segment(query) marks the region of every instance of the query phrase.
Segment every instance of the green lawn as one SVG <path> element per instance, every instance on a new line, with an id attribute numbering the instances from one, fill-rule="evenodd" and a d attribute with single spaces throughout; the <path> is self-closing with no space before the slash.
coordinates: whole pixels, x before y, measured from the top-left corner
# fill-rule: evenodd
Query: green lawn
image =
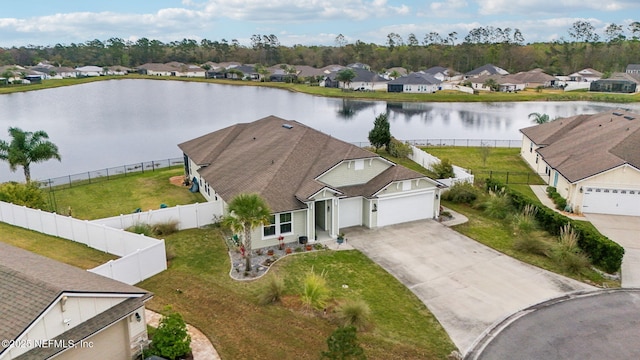
<path id="1" fill-rule="evenodd" d="M 170 206 L 181 205 L 205 201 L 202 195 L 191 193 L 187 187 L 173 185 L 168 181 L 171 177 L 184 175 L 184 167 L 172 167 L 148 171 L 144 173 L 118 177 L 114 179 L 87 184 L 78 185 L 70 188 L 64 187 L 53 189 L 49 197 L 54 202 L 57 213 L 67 214 L 70 207 L 75 218 L 91 220 L 130 213 L 139 208 L 143 211 L 160 208 L 161 203 Z"/>
<path id="2" fill-rule="evenodd" d="M 156 294 L 148 307 L 161 311 L 167 304 L 183 314 L 188 322 L 202 330 L 211 340 L 223 359 L 318 359 L 320 352 L 326 348 L 326 339 L 336 326 L 329 318 L 303 310 L 298 299 L 302 286 L 302 277 L 313 268 L 318 273 L 325 272 L 334 299 L 361 297 L 370 305 L 373 315 L 373 328 L 357 335 L 370 359 L 444 359 L 455 347 L 434 317 L 414 295 L 394 278 L 357 251 L 343 251 L 339 252 L 321 251 L 299 254 L 285 258 L 275 264 L 265 278 L 250 282 L 239 282 L 231 280 L 228 274 L 230 265 L 224 242 L 216 230 L 197 229 L 185 231 L 166 237 L 167 248 L 176 255 L 168 270 L 138 285 Z M 257 290 L 276 274 L 286 280 L 286 297 L 282 304 L 259 306 L 255 301 Z"/>
<path id="3" fill-rule="evenodd" d="M 93 249 L 82 244 L 13 226 L 0 222 L 0 241 L 59 261 L 85 269 L 93 268 L 103 264 L 110 260 L 118 258 L 116 256 Z"/>

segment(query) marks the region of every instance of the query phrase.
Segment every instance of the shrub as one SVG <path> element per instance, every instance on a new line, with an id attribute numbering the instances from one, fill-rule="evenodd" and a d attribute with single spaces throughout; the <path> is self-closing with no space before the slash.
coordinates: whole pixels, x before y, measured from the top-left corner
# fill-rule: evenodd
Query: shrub
<path id="1" fill-rule="evenodd" d="M 312 270 L 307 275 L 304 281 L 303 294 L 302 292 L 301 301 L 310 308 L 317 309 L 321 309 L 325 308 L 329 297 L 329 289 L 326 283 L 324 273 L 319 275 Z"/>
<path id="2" fill-rule="evenodd" d="M 438 179 L 455 178 L 455 174 L 453 169 L 453 165 L 451 163 L 449 159 L 445 158 L 438 163 L 431 165 L 431 170 L 436 174 Z"/>
<path id="3" fill-rule="evenodd" d="M 178 228 L 179 222 L 175 220 L 171 220 L 161 223 L 154 224 L 151 228 L 152 233 L 156 236 L 164 236 L 172 234 L 178 231 Z"/>
<path id="4" fill-rule="evenodd" d="M 47 203 L 45 193 L 38 187 L 37 183 L 33 182 L 25 184 L 14 182 L 8 182 L 6 183 L 0 184 L 0 200 L 5 202 L 37 209 L 46 209 Z"/>
<path id="5" fill-rule="evenodd" d="M 277 276 L 272 276 L 269 280 L 267 284 L 260 291 L 258 297 L 258 301 L 260 305 L 265 305 L 273 303 L 280 301 L 282 296 L 284 292 L 285 286 L 283 279 Z"/>
<path id="6" fill-rule="evenodd" d="M 558 243 L 553 246 L 551 250 L 551 258 L 567 271 L 571 273 L 577 274 L 582 272 L 590 266 L 589 258 L 582 252 L 578 246 L 578 234 L 568 223 L 560 229 L 560 234 Z"/>
<path id="7" fill-rule="evenodd" d="M 149 352 L 153 355 L 164 357 L 170 359 L 175 359 L 187 355 L 190 351 L 191 338 L 187 332 L 187 327 L 181 315 L 175 312 L 172 312 L 162 318 L 158 327 L 154 334 Z"/>
<path id="8" fill-rule="evenodd" d="M 413 153 L 413 151 L 410 145 L 402 142 L 392 137 L 388 147 L 388 151 L 391 156 L 398 158 L 403 158 L 407 157 Z"/>
<path id="9" fill-rule="evenodd" d="M 336 309 L 336 316 L 341 326 L 355 326 L 356 328 L 361 330 L 366 328 L 370 322 L 371 311 L 368 305 L 365 301 L 358 299 L 360 300 L 347 300 L 341 303 Z"/>
<path id="10" fill-rule="evenodd" d="M 535 216 L 537 212 L 537 207 L 527 203 L 520 213 L 515 215 L 513 219 L 513 223 L 516 230 L 523 234 L 528 234 L 537 228 Z"/>
<path id="11" fill-rule="evenodd" d="M 352 326 L 348 326 L 346 327 L 339 327 L 333 332 L 327 340 L 328 351 L 322 351 L 322 359 L 339 360 L 351 359 L 356 360 L 362 360 L 366 359 L 363 348 L 358 344 L 356 333 L 356 328 Z"/>
<path id="12" fill-rule="evenodd" d="M 481 194 L 481 190 L 476 187 L 472 184 L 467 182 L 460 182 L 451 186 L 442 196 L 444 200 L 451 201 L 457 203 L 464 203 L 472 205 Z"/>
<path id="13" fill-rule="evenodd" d="M 566 210 L 565 209 L 567 205 L 566 199 L 565 199 L 558 193 L 554 187 L 547 187 L 547 193 L 554 203 L 556 205 L 556 209 L 562 210 Z"/>

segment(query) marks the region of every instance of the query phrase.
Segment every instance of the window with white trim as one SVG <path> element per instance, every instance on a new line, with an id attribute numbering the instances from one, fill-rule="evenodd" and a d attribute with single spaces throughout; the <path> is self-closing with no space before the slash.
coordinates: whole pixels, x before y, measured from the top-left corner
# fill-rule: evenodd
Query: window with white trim
<path id="1" fill-rule="evenodd" d="M 291 234 L 293 231 L 292 212 L 283 213 L 272 215 L 270 216 L 269 225 L 263 225 L 263 238 Z"/>

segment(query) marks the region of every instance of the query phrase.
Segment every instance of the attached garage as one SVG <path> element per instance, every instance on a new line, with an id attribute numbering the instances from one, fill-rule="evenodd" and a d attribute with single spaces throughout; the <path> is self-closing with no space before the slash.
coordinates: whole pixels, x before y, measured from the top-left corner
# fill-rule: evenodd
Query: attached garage
<path id="1" fill-rule="evenodd" d="M 352 226 L 358 226 L 362 225 L 362 197 L 357 197 L 355 198 L 345 198 L 339 200 L 339 227 L 344 228 Z"/>
<path id="2" fill-rule="evenodd" d="M 418 220 L 434 218 L 434 190 L 429 192 L 408 194 L 379 199 L 377 207 L 377 227 Z"/>
<path id="3" fill-rule="evenodd" d="M 634 216 L 640 216 L 640 190 L 636 190 L 617 188 L 584 187 L 582 213 L 591 213 Z"/>

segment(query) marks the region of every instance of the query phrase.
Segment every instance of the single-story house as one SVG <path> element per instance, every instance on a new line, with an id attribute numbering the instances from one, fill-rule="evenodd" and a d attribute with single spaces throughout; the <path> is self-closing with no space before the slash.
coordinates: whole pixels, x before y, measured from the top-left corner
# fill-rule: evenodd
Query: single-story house
<path id="1" fill-rule="evenodd" d="M 554 120 L 548 123 L 521 129 L 523 136 L 521 155 L 533 169 L 543 176 L 549 185 L 554 187 L 567 201 L 572 210 L 577 213 L 595 213 L 640 216 L 640 128 L 640 114 L 618 110 L 589 115 L 582 115 Z"/>
<path id="2" fill-rule="evenodd" d="M 628 64 L 626 68 L 626 73 L 633 74 L 640 74 L 640 64 Z"/>
<path id="3" fill-rule="evenodd" d="M 104 75 L 105 71 L 103 67 L 89 65 L 89 66 L 76 67 L 77 76 L 84 77 L 92 77 Z"/>
<path id="4" fill-rule="evenodd" d="M 612 74 L 609 78 L 596 80 L 590 83 L 590 91 L 599 92 L 631 93 L 634 93 L 640 91 L 640 73 L 626 73 L 618 72 Z"/>
<path id="5" fill-rule="evenodd" d="M 442 81 L 436 78 L 432 75 L 421 72 L 414 72 L 390 81 L 387 84 L 387 91 L 390 92 L 417 93 L 434 93 L 439 90 L 439 86 Z"/>
<path id="6" fill-rule="evenodd" d="M 488 80 L 492 79 L 497 83 L 499 87 L 498 91 L 503 92 L 512 92 L 524 90 L 526 86 L 526 84 L 511 75 L 481 75 L 483 76 L 476 77 L 469 80 L 471 84 L 472 89 L 482 91 L 493 91 L 490 87 L 485 85 Z"/>
<path id="7" fill-rule="evenodd" d="M 162 76 L 171 76 L 173 71 L 175 71 L 174 67 L 161 63 L 146 63 L 137 67 L 138 73 L 143 75 Z"/>
<path id="8" fill-rule="evenodd" d="M 526 88 L 533 88 L 542 87 L 546 88 L 554 85 L 556 80 L 558 80 L 554 76 L 544 73 L 542 69 L 537 68 L 529 71 L 523 72 L 519 72 L 515 74 L 510 75 L 512 78 L 524 83 Z"/>
<path id="9" fill-rule="evenodd" d="M 492 64 L 487 64 L 472 70 L 466 73 L 465 73 L 464 79 L 475 78 L 482 76 L 497 75 L 507 75 L 510 73 L 503 69 Z"/>
<path id="10" fill-rule="evenodd" d="M 153 295 L 146 291 L 30 252 L 4 243 L 0 243 L 0 311 L 2 322 L 0 329 L 0 339 L 12 342 L 7 346 L 0 347 L 0 360 L 41 359 L 102 359 L 129 360 L 140 355 L 140 350 L 148 341 L 144 311 L 146 303 Z"/>
<path id="11" fill-rule="evenodd" d="M 337 79 L 338 74 L 341 70 L 333 72 L 326 76 L 324 80 L 323 86 L 326 87 L 343 88 L 362 91 L 385 90 L 387 89 L 387 84 L 389 80 L 386 79 L 374 72 L 358 67 L 350 68 L 356 75 L 348 85 L 342 82 Z"/>
<path id="12" fill-rule="evenodd" d="M 591 68 L 586 68 L 574 73 L 569 75 L 569 81 L 576 82 L 590 82 L 595 81 L 601 79 L 603 74 L 600 72 Z"/>
<path id="13" fill-rule="evenodd" d="M 454 71 L 444 67 L 440 66 L 435 66 L 422 71 L 421 72 L 432 75 L 437 79 L 441 81 L 458 81 L 462 80 L 462 75 Z"/>
<path id="14" fill-rule="evenodd" d="M 242 193 L 257 193 L 266 200 L 272 211 L 271 224 L 255 229 L 253 235 L 253 247 L 260 248 L 278 244 L 278 237 L 283 236 L 285 242 L 295 242 L 304 237 L 311 241 L 318 238 L 335 238 L 348 227 L 361 226 L 372 228 L 422 219 L 431 219 L 439 216 L 440 192 L 444 185 L 426 176 L 389 161 L 374 153 L 325 134 L 296 121 L 270 116 L 253 122 L 237 124 L 182 143 L 177 146 L 184 152 L 186 174 L 199 184 L 199 190 L 208 201 L 221 201 L 224 208 L 236 196 Z"/>

